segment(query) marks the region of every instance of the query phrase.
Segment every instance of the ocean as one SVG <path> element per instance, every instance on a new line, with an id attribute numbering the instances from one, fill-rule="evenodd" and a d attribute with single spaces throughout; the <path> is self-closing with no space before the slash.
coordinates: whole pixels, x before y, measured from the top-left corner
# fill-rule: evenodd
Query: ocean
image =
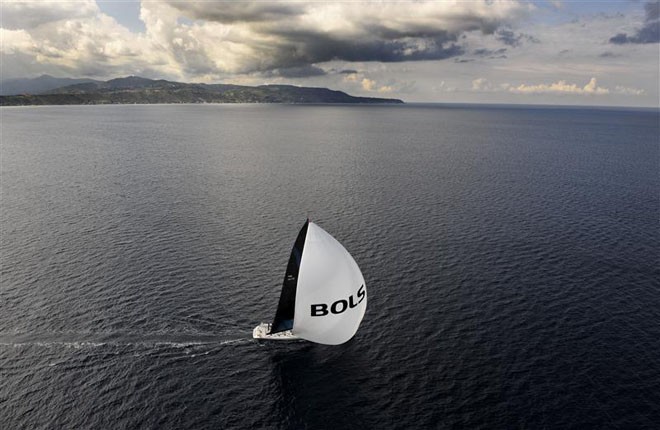
<path id="1" fill-rule="evenodd" d="M 654 429 L 660 424 L 660 117 L 658 110 L 413 104 L 400 106 L 322 105 L 135 105 L 1 108 L 0 162 L 0 422 L 3 429 L 561 429 Z M 362 324 L 353 340 L 339 346 L 255 342 L 250 335 L 256 324 L 273 320 L 291 247 L 307 216 L 335 237 L 348 249 L 364 273 L 370 301 Z"/>

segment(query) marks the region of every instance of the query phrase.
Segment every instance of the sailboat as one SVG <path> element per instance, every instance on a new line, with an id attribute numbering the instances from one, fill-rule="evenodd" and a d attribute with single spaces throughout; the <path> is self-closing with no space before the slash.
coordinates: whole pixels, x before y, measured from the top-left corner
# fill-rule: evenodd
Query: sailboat
<path id="1" fill-rule="evenodd" d="M 365 312 L 367 304 L 367 293 L 364 278 L 357 264 L 345 248 L 332 236 L 316 224 L 307 220 L 296 238 L 288 263 L 277 310 L 272 324 L 262 323 L 253 330 L 254 339 L 283 340 L 302 339 L 322 344 L 335 345 L 344 343 L 351 339 L 357 331 Z"/>

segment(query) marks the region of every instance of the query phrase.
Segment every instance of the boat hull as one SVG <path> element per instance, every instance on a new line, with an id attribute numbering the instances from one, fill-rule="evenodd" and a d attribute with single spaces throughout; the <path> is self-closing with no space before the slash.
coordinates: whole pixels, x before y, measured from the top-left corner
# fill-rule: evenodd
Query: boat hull
<path id="1" fill-rule="evenodd" d="M 266 323 L 262 323 L 253 329 L 253 338 L 260 340 L 273 340 L 282 341 L 295 340 L 299 340 L 300 338 L 296 336 L 289 330 L 273 334 L 270 334 L 271 324 Z"/>

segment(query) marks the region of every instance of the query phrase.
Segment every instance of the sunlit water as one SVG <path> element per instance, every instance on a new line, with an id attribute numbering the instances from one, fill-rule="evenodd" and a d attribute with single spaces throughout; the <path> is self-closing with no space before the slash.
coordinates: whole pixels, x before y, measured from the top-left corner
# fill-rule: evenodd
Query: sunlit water
<path id="1" fill-rule="evenodd" d="M 657 111 L 416 106 L 337 106 L 187 105 L 2 108 L 1 144 L 0 427 L 45 429 L 154 428 L 410 429 L 415 428 L 657 428 L 660 418 L 659 124 Z M 306 343 L 264 344 L 251 340 L 252 327 L 273 317 L 291 245 L 307 216 L 343 242 L 363 270 L 369 293 L 368 312 L 354 340 L 334 348 Z"/>

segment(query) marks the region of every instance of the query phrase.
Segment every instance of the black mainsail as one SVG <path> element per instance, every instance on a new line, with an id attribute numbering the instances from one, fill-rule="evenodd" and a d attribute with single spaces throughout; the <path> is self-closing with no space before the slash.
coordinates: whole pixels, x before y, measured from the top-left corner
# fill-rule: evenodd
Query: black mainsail
<path id="1" fill-rule="evenodd" d="M 284 279 L 280 298 L 274 321 L 273 320 L 270 333 L 272 334 L 292 329 L 295 310 L 295 302 L 298 278 L 299 271 L 306 237 L 308 229 L 309 220 L 307 220 L 298 235 L 290 255 Z"/>

